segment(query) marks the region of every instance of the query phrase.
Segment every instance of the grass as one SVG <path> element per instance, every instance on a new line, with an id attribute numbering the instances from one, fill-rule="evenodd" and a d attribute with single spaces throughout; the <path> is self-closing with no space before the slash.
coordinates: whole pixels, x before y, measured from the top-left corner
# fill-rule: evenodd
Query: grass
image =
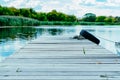
<path id="1" fill-rule="evenodd" d="M 84 46 L 83 49 L 83 53 L 85 56 L 86 52 Z"/>
<path id="2" fill-rule="evenodd" d="M 76 22 L 72 22 L 62 21 L 40 21 L 40 25 L 76 25 Z"/>
<path id="3" fill-rule="evenodd" d="M 48 25 L 120 25 L 120 23 L 113 23 L 99 22 L 85 22 L 81 21 L 77 22 L 78 21 L 74 22 L 60 21 L 41 21 L 34 19 L 24 17 L 18 16 L 6 16 L 2 15 L 4 16 L 0 16 L 0 26 L 33 26 Z"/>
<path id="4" fill-rule="evenodd" d="M 60 21 L 41 21 L 34 19 L 24 17 L 18 16 L 0 16 L 0 26 L 33 26 L 46 25 L 76 25 L 76 22 L 72 22 Z"/>
<path id="5" fill-rule="evenodd" d="M 37 26 L 41 23 L 37 20 L 33 19 L 24 17 L 16 16 L 0 16 L 0 26 Z"/>

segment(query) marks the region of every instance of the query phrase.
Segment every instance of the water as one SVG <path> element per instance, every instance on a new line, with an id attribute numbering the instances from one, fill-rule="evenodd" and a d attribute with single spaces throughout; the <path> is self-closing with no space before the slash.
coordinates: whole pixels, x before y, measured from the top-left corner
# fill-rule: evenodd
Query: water
<path id="1" fill-rule="evenodd" d="M 119 33 L 120 35 L 120 30 L 119 26 L 51 26 L 53 27 L 47 26 L 39 26 L 37 27 L 23 27 L 7 28 L 0 28 L 0 61 L 4 59 L 14 53 L 30 41 L 34 39 L 40 38 L 42 35 L 42 37 L 45 36 L 57 36 L 72 37 L 79 34 L 82 29 L 84 29 L 88 31 L 100 39 L 100 45 L 107 49 L 116 54 L 117 53 L 116 50 L 115 42 L 119 42 L 120 40 Z M 114 42 L 111 42 L 112 41 Z"/>
<path id="2" fill-rule="evenodd" d="M 120 27 L 118 26 L 100 26 L 88 27 L 84 26 L 83 29 L 85 29 L 94 35 L 99 39 L 100 39 L 100 45 L 105 48 L 114 53 L 120 55 L 119 50 L 120 52 L 118 45 L 115 45 L 115 43 L 119 43 L 120 41 L 120 36 L 119 38 L 120 31 Z"/>

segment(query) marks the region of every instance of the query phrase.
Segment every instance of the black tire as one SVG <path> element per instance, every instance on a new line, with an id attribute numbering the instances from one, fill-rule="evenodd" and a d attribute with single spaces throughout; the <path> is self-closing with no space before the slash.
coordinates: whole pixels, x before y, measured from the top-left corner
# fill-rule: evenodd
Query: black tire
<path id="1" fill-rule="evenodd" d="M 81 35 L 85 38 L 97 44 L 101 43 L 99 42 L 101 41 L 94 36 L 85 30 L 81 30 L 80 35 Z"/>

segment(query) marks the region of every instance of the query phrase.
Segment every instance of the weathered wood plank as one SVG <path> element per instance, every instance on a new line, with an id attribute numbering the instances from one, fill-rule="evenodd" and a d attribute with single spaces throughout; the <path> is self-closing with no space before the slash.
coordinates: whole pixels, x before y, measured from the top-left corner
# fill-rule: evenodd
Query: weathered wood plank
<path id="1" fill-rule="evenodd" d="M 120 78 L 120 76 L 104 76 L 106 77 L 102 76 L 104 77 L 100 76 L 0 76 L 0 79 L 4 80 L 5 79 L 10 80 L 8 79 L 14 80 L 12 79 L 21 80 L 27 80 L 25 79 L 30 80 L 119 80 Z"/>
<path id="2" fill-rule="evenodd" d="M 19 68 L 23 67 L 28 68 L 26 67 L 32 68 L 30 67 L 35 68 L 56 68 L 54 67 L 58 68 L 56 67 L 61 68 L 68 68 L 66 67 L 75 68 L 94 68 L 92 67 L 96 68 L 94 67 L 98 68 L 96 67 L 101 68 L 108 68 L 106 67 L 111 68 L 115 67 L 119 68 L 120 64 L 114 64 L 116 65 L 110 64 L 66 64 L 68 63 L 64 64 L 54 64 L 50 63 L 46 64 L 42 64 L 30 63 L 25 64 L 27 63 L 20 63 L 22 64 L 16 63 L 2 63 L 0 66 L 0 68 L 10 68 L 19 67 Z M 88 65 L 89 65 L 89 66 L 88 67 Z"/>
<path id="3" fill-rule="evenodd" d="M 109 66 L 103 67 L 98 67 L 100 66 L 96 67 L 90 67 L 92 66 L 88 67 L 33 67 L 35 68 L 31 67 L 21 67 L 17 66 L 19 67 L 9 67 L 5 68 L 5 67 L 1 69 L 0 68 L 0 72 L 12 72 L 10 71 L 17 72 L 22 72 L 20 71 L 25 72 L 29 72 L 36 71 L 34 72 L 39 72 L 43 71 L 41 72 L 46 71 L 44 72 L 48 71 L 52 71 L 50 72 L 57 71 L 96 71 L 94 72 L 99 71 L 97 72 L 104 71 L 111 71 L 115 72 L 113 71 L 117 72 L 116 71 L 120 72 L 120 67 L 107 67 Z"/>
<path id="4" fill-rule="evenodd" d="M 60 55 L 60 56 L 80 56 L 81 57 L 87 56 L 88 57 L 87 55 L 89 54 L 93 54 L 91 55 L 92 57 L 93 55 L 97 54 L 96 58 L 98 56 L 99 58 L 100 56 L 105 57 L 105 56 L 102 56 L 102 54 L 104 55 L 104 54 L 107 54 L 108 56 L 106 56 L 106 57 L 110 57 L 111 56 L 111 57 L 115 57 L 115 56 L 108 55 L 110 54 L 110 52 L 104 52 L 104 53 L 98 52 L 97 53 L 93 51 L 85 51 L 85 53 L 83 52 L 83 50 L 80 51 L 72 51 L 72 52 L 71 51 L 31 51 L 29 50 L 29 51 L 23 51 L 23 50 L 22 51 L 19 51 L 19 53 L 17 53 L 17 55 L 16 55 L 17 56 L 17 55 L 21 55 L 22 56 L 22 55 L 34 56 L 34 55 L 37 56 L 38 55 L 38 56 L 42 56 L 43 55 L 43 56 L 45 55 L 45 56 L 55 56 L 56 55 L 57 56 L 57 55 Z M 100 55 L 99 55 L 100 54 Z M 89 56 L 90 57 L 90 56 Z M 95 57 L 95 56 L 94 56 Z M 117 57 L 117 56 L 116 57 Z M 118 56 L 119 57 L 119 56 Z"/>
<path id="5" fill-rule="evenodd" d="M 62 59 L 52 58 L 53 59 L 46 58 L 42 59 L 36 58 L 32 59 L 34 58 L 30 59 L 23 58 L 21 59 L 6 59 L 8 60 L 7 63 L 29 63 L 33 64 L 31 63 L 42 64 L 49 64 L 47 63 L 56 64 L 120 64 L 120 59 L 96 59 L 98 58 L 92 59 L 93 58 L 89 59 L 80 59 L 76 58 L 78 59 L 74 58 L 70 59 L 69 57 L 69 59 L 61 58 Z M 6 63 L 5 61 L 4 63 Z"/>
<path id="6" fill-rule="evenodd" d="M 57 54 L 53 55 L 55 54 L 51 55 L 53 54 L 47 54 L 49 55 L 42 53 L 36 54 L 35 52 L 31 54 L 26 53 L 28 54 L 15 54 L 12 56 L 8 58 L 22 58 L 20 59 L 24 58 L 22 59 L 27 58 L 35 58 L 44 59 L 45 58 L 50 59 L 54 58 L 61 59 L 70 59 L 74 58 L 79 59 L 96 59 L 94 58 L 99 59 L 106 59 L 104 58 L 111 59 L 119 59 L 120 57 L 120 56 L 116 56 L 115 54 L 111 55 L 107 54 L 85 54 L 85 55 L 82 53 L 81 53 L 77 55 L 75 54 L 76 55 L 72 54 L 66 55 L 68 54 L 64 55 L 66 54 L 62 55 L 64 54 L 59 55 L 61 54 Z"/>
<path id="7" fill-rule="evenodd" d="M 4 75 L 9 76 L 103 76 L 101 75 L 106 76 L 120 76 L 120 72 L 118 71 L 113 71 L 115 72 L 111 71 L 99 71 L 101 72 L 95 71 L 52 71 L 54 72 L 46 71 L 47 72 L 43 71 L 39 72 L 40 71 L 36 72 L 32 71 L 33 72 L 25 72 L 21 71 L 23 72 L 2 72 L 1 71 L 0 76 L 6 76 Z"/>
<path id="8" fill-rule="evenodd" d="M 103 48 L 99 46 L 99 47 L 91 45 L 90 46 L 86 45 L 80 45 L 82 46 L 78 45 L 80 46 L 74 45 L 70 44 L 72 45 L 67 46 L 63 45 L 33 45 L 29 46 L 29 45 L 24 48 L 30 48 L 28 49 L 33 48 L 38 48 L 42 49 L 47 48 L 54 49 L 59 48 L 57 49 L 62 48 L 69 48 L 67 49 L 75 48 L 80 49 L 85 47 L 87 49 L 103 49 Z M 31 46 L 32 46 L 32 47 L 31 48 Z"/>

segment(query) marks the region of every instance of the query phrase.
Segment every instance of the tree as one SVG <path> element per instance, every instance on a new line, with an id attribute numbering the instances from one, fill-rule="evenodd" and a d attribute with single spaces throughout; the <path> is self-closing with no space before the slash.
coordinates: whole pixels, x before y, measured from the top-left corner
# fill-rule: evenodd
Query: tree
<path id="1" fill-rule="evenodd" d="M 13 12 L 13 15 L 18 16 L 20 15 L 20 11 L 17 9 L 13 7 L 8 8 L 11 9 L 9 10 Z"/>
<path id="2" fill-rule="evenodd" d="M 115 18 L 111 16 L 105 18 L 105 22 L 114 23 L 115 22 Z"/>
<path id="3" fill-rule="evenodd" d="M 72 22 L 77 20 L 76 16 L 72 15 L 67 15 L 63 13 L 59 12 L 55 11 L 57 10 L 53 10 L 47 14 L 47 19 L 50 21 L 68 21 Z"/>
<path id="4" fill-rule="evenodd" d="M 37 12 L 31 8 L 29 10 L 30 14 L 29 12 L 30 19 L 31 18 L 37 19 Z"/>
<path id="5" fill-rule="evenodd" d="M 116 16 L 115 19 L 116 24 L 117 23 L 120 22 L 120 17 Z"/>
<path id="6" fill-rule="evenodd" d="M 66 14 L 59 12 L 58 15 L 58 21 L 65 21 L 66 19 Z"/>
<path id="7" fill-rule="evenodd" d="M 47 21 L 47 14 L 45 13 L 40 12 L 42 13 L 37 13 L 36 19 L 38 19 L 40 21 Z"/>
<path id="8" fill-rule="evenodd" d="M 22 8 L 21 10 L 20 8 L 20 14 L 25 17 L 31 17 L 31 14 L 30 9 L 26 8 Z"/>
<path id="9" fill-rule="evenodd" d="M 3 9 L 1 5 L 0 8 L 0 15 L 3 15 Z"/>
<path id="10" fill-rule="evenodd" d="M 105 20 L 106 16 L 99 16 L 96 18 L 96 22 L 105 22 Z"/>
<path id="11" fill-rule="evenodd" d="M 4 7 L 0 7 L 0 15 L 14 15 L 14 11 L 13 13 L 10 8 Z"/>
<path id="12" fill-rule="evenodd" d="M 86 13 L 83 18 L 82 20 L 88 22 L 95 22 L 96 18 L 96 15 L 92 13 Z"/>
<path id="13" fill-rule="evenodd" d="M 72 15 L 67 15 L 66 20 L 67 21 L 73 22 L 77 21 L 77 20 L 76 16 Z"/>
<path id="14" fill-rule="evenodd" d="M 58 14 L 56 10 L 53 10 L 47 14 L 47 19 L 50 21 L 58 21 Z"/>

